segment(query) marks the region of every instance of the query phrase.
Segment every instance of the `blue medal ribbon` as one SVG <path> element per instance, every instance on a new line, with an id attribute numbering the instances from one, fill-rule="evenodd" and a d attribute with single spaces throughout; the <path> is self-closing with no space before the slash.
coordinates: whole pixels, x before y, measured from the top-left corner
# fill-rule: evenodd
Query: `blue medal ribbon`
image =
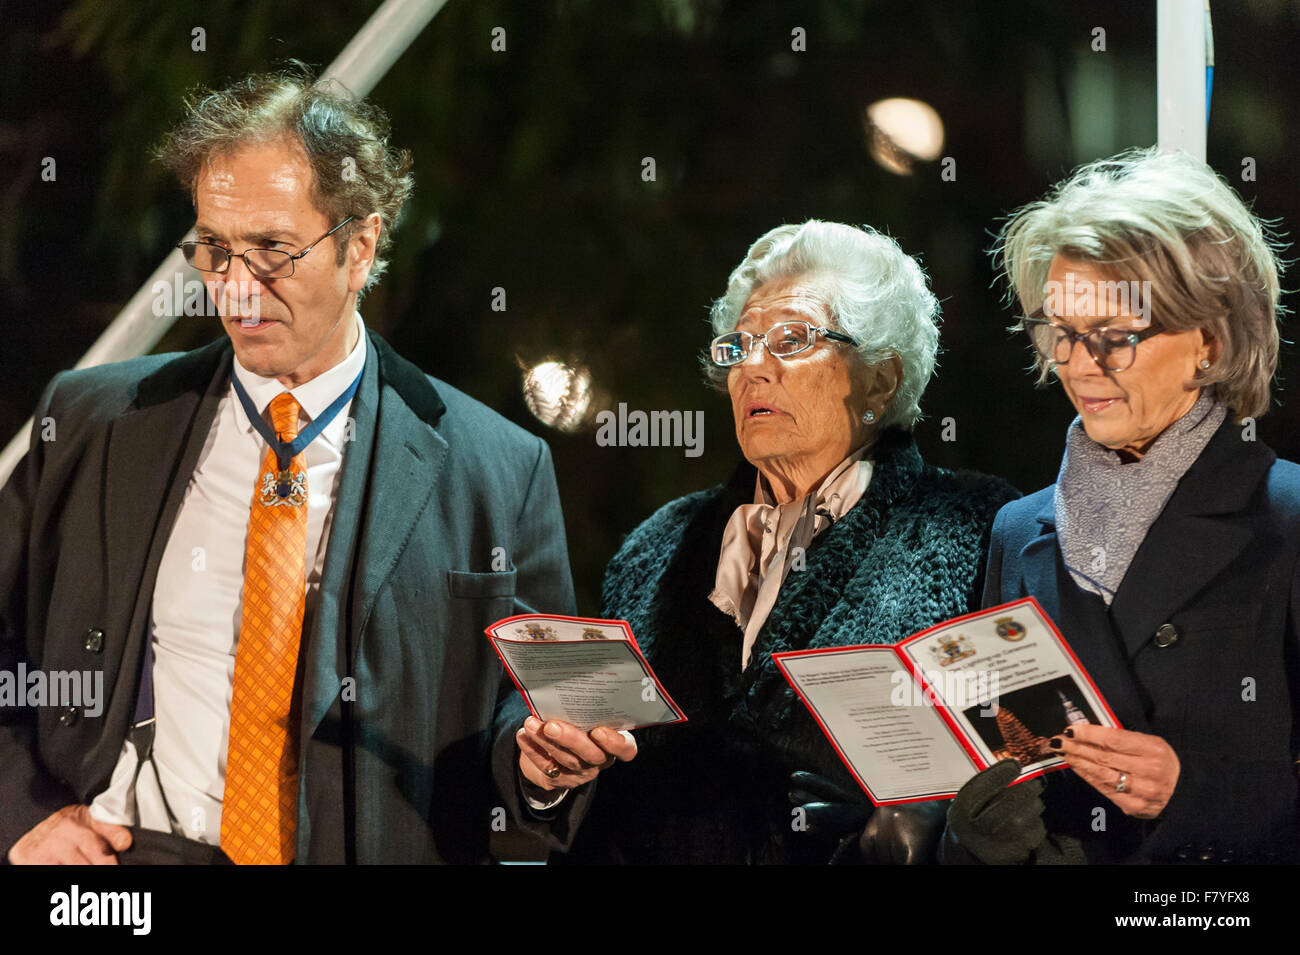
<path id="1" fill-rule="evenodd" d="M 275 453 L 279 472 L 285 474 L 293 458 L 302 451 L 314 440 L 353 397 L 358 388 L 364 371 L 364 367 L 351 383 L 323 412 L 303 429 L 292 442 L 285 443 L 280 441 L 274 429 L 264 419 L 245 389 L 240 382 L 237 374 L 232 371 L 232 385 L 251 423 Z"/>

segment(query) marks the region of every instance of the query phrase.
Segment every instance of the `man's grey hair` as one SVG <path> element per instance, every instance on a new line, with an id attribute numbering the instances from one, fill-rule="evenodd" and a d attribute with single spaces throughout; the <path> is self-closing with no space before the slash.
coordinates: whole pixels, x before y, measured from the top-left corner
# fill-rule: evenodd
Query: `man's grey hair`
<path id="1" fill-rule="evenodd" d="M 798 225 L 788 224 L 777 227 L 759 238 L 730 276 L 726 291 L 711 307 L 711 323 L 715 337 L 734 330 L 753 291 L 774 279 L 806 278 L 828 297 L 830 326 L 858 341 L 857 357 L 870 366 L 897 354 L 903 366 L 897 393 L 877 424 L 911 429 L 921 417 L 919 401 L 933 373 L 938 345 L 938 303 L 918 262 L 903 252 L 895 240 L 868 226 L 858 228 L 838 223 L 810 220 Z M 702 358 L 707 378 L 724 391 L 729 370 L 713 365 L 707 354 Z"/>
<path id="2" fill-rule="evenodd" d="M 1197 371 L 1191 383 L 1208 388 L 1240 418 L 1262 416 L 1268 409 L 1279 349 L 1281 243 L 1223 179 L 1202 162 L 1182 152 L 1160 152 L 1155 147 L 1132 150 L 1082 166 L 1040 200 L 1028 204 L 1011 215 L 992 251 L 1006 282 L 1009 302 L 1031 316 L 1043 306 L 1049 269 L 1055 256 L 1088 263 L 1120 282 L 1150 283 L 1149 315 L 1154 325 L 1170 331 L 1202 330 L 1220 342 L 1221 352 L 1211 368 Z M 1039 358 L 1039 383 L 1046 381 L 1052 366 Z"/>

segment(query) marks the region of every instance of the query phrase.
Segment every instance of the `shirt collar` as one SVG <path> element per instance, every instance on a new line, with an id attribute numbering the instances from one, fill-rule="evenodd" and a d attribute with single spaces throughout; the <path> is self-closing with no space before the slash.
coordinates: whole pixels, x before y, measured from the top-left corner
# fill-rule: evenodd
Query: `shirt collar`
<path id="1" fill-rule="evenodd" d="M 358 311 L 353 313 L 358 331 L 358 341 L 345 359 L 309 381 L 288 390 L 298 403 L 307 421 L 314 420 L 342 393 L 360 373 L 365 363 L 368 347 L 364 324 Z M 287 389 L 276 379 L 259 376 L 245 369 L 236 356 L 233 361 L 233 371 L 255 405 L 265 417 L 270 401 Z M 346 424 L 346 418 L 340 413 L 327 426 L 320 436 L 335 447 L 340 446 L 339 436 Z M 237 400 L 233 402 L 237 422 L 241 430 L 249 433 L 254 431 L 241 402 Z"/>

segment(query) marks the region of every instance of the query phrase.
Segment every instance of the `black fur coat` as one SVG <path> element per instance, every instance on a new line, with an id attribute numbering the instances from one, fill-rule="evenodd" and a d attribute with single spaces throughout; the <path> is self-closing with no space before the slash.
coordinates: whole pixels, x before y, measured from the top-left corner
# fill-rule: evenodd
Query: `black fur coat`
<path id="1" fill-rule="evenodd" d="M 861 791 L 771 659 L 771 652 L 829 646 L 894 643 L 934 623 L 979 608 L 982 568 L 993 516 L 1018 493 L 999 478 L 926 466 L 908 434 L 890 431 L 877 444 L 873 477 L 861 501 L 810 545 L 804 571 L 791 571 L 755 644 L 749 665 L 740 670 L 742 633 L 733 620 L 710 603 L 724 527 L 735 508 L 752 500 L 756 471 L 745 464 L 728 485 L 689 495 L 665 505 L 630 534 L 607 568 L 603 587 L 604 617 L 625 619 L 666 688 L 689 718 L 687 723 L 637 731 L 638 757 L 602 773 L 591 808 L 567 857 L 553 857 L 552 862 L 698 863 L 826 862 L 836 840 L 794 830 L 786 780 L 793 770 L 817 771 L 852 791 Z"/>

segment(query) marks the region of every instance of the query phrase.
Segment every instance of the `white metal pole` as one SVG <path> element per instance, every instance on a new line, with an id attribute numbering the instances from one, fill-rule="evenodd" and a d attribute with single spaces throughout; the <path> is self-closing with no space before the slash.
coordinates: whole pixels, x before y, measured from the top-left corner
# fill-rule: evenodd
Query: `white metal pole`
<path id="1" fill-rule="evenodd" d="M 1181 150 L 1203 161 L 1206 157 L 1206 46 L 1207 0 L 1157 0 L 1157 81 L 1158 145 L 1163 150 Z"/>
<path id="2" fill-rule="evenodd" d="M 321 77 L 336 79 L 359 97 L 367 96 L 416 37 L 445 4 L 447 0 L 386 0 L 323 73 Z"/>
<path id="3" fill-rule="evenodd" d="M 385 0 L 321 76 L 338 81 L 359 97 L 366 96 L 444 5 L 447 0 Z M 170 286 L 177 272 L 193 274 L 178 250 L 172 250 L 137 291 L 76 365 L 81 368 L 127 359 L 148 353 L 177 319 L 176 315 L 156 316 L 153 311 L 153 287 L 159 280 Z M 0 487 L 5 482 L 26 451 L 32 422 L 31 418 L 0 454 Z"/>

